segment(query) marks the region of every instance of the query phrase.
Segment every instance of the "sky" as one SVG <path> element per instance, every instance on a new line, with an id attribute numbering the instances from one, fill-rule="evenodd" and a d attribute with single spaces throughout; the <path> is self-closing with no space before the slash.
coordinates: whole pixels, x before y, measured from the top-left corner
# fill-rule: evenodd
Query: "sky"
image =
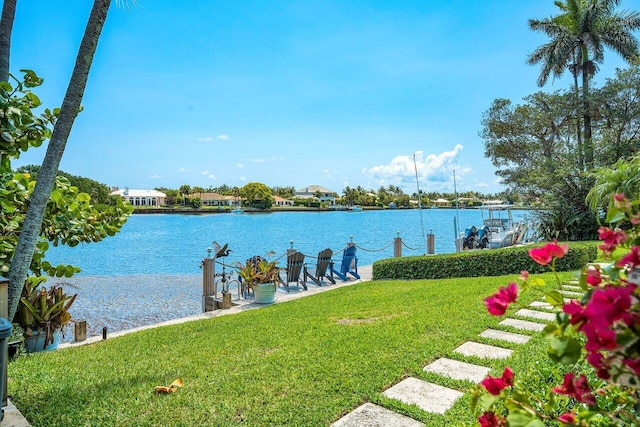
<path id="1" fill-rule="evenodd" d="M 553 0 L 458 0 L 444 1 L 382 0 L 354 1 L 310 0 L 286 1 L 196 0 L 185 2 L 167 0 L 113 1 L 96 53 L 83 100 L 84 109 L 76 119 L 60 168 L 66 172 L 96 180 L 112 187 L 141 189 L 191 187 L 242 186 L 249 182 L 261 182 L 271 187 L 321 185 L 340 194 L 347 185 L 377 190 L 380 186 L 397 185 L 410 194 L 416 191 L 416 170 L 422 191 L 454 192 L 454 178 L 457 191 L 477 191 L 487 194 L 504 190 L 489 159 L 484 157 L 484 142 L 480 136 L 482 115 L 496 98 L 508 98 L 517 104 L 534 92 L 564 90 L 570 86 L 569 76 L 550 81 L 543 89 L 535 86 L 540 68 L 526 65 L 526 57 L 548 39 L 528 29 L 528 19 L 557 15 Z M 11 72 L 30 68 L 46 80 L 34 91 L 48 108 L 61 106 L 92 2 L 19 1 L 12 39 Z M 597 86 L 627 64 L 610 51 L 595 79 Z M 14 162 L 14 167 L 41 163 L 46 148 L 31 149 Z M 619 10 L 640 10 L 640 0 L 623 0 Z"/>

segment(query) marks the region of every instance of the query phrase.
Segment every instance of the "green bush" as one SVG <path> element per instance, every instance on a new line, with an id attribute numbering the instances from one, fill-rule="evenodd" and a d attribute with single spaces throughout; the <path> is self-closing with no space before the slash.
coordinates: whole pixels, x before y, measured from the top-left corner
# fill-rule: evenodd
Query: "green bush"
<path id="1" fill-rule="evenodd" d="M 415 256 L 409 257 L 393 258 L 376 261 L 373 265 L 373 279 L 440 279 L 461 277 L 498 276 L 502 275 L 517 274 L 524 270 L 532 274 L 548 272 L 550 267 L 539 265 L 529 257 L 528 252 L 533 246 L 522 246 L 488 250 L 470 251 L 452 254 Z M 595 261 L 597 254 L 597 244 L 593 242 L 572 242 L 570 246 L 568 253 L 556 262 L 556 271 L 563 271 L 580 270 L 586 263 Z"/>

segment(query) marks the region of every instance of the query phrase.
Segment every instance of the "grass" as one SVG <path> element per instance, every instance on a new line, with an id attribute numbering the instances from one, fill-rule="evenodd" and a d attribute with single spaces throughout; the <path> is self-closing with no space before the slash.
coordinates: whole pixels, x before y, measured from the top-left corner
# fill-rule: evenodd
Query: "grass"
<path id="1" fill-rule="evenodd" d="M 497 374 L 502 371 L 505 361 L 488 361 L 457 355 L 452 351 L 467 340 L 498 344 L 477 336 L 486 328 L 509 330 L 498 325 L 499 318 L 488 315 L 481 300 L 515 277 L 492 277 L 427 281 L 378 281 L 359 284 L 260 309 L 217 318 L 148 330 L 94 344 L 20 358 L 9 365 L 8 395 L 33 426 L 104 425 L 135 426 L 175 425 L 257 426 L 274 425 L 301 426 L 327 426 L 366 401 L 373 402 L 408 415 L 429 425 L 461 425 L 473 423 L 477 415 L 470 411 L 468 393 L 445 415 L 429 414 L 417 408 L 384 397 L 381 392 L 409 375 L 466 392 L 472 383 L 448 379 L 421 371 L 426 364 L 444 356 L 494 367 Z M 516 350 L 512 359 L 524 366 L 529 361 L 543 358 L 544 343 L 533 340 L 524 346 L 504 343 L 498 345 Z M 175 378 L 182 378 L 184 386 L 172 395 L 154 394 L 154 385 L 169 385 Z M 520 303 L 526 306 L 534 296 L 524 294 Z M 543 274 L 550 283 L 553 277 Z"/>

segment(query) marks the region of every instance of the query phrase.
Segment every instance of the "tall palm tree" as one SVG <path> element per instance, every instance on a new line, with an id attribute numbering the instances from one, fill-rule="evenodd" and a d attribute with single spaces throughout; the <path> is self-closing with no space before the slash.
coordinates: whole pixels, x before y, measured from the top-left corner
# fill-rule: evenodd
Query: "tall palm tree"
<path id="1" fill-rule="evenodd" d="M 10 51 L 12 30 L 15 17 L 15 13 L 17 0 L 4 0 L 0 22 L 0 81 L 8 81 L 10 57 Z"/>
<path id="2" fill-rule="evenodd" d="M 571 70 L 577 83 L 577 75 L 582 75 L 582 109 L 584 132 L 584 161 L 587 168 L 591 169 L 594 164 L 594 149 L 592 140 L 591 109 L 589 98 L 589 84 L 591 77 L 597 72 L 597 64 L 602 63 L 604 59 L 604 48 L 608 47 L 620 55 L 625 61 L 630 62 L 638 56 L 638 41 L 632 33 L 640 27 L 640 13 L 627 11 L 615 12 L 616 7 L 620 4 L 620 0 L 568 0 L 554 2 L 562 12 L 558 15 L 540 20 L 532 19 L 528 23 L 532 30 L 544 32 L 551 40 L 537 49 L 528 57 L 529 65 L 543 64 L 537 85 L 544 86 L 551 74 L 558 78 L 567 69 Z"/>
<path id="3" fill-rule="evenodd" d="M 79 49 L 72 75 L 42 164 L 38 175 L 38 179 L 30 200 L 29 206 L 9 272 L 9 319 L 11 319 L 17 308 L 19 297 L 26 280 L 38 237 L 40 233 L 46 206 L 51 194 L 62 156 L 72 127 L 80 108 L 93 58 L 96 51 L 99 38 L 107 16 L 111 0 L 95 0 L 85 30 Z"/>

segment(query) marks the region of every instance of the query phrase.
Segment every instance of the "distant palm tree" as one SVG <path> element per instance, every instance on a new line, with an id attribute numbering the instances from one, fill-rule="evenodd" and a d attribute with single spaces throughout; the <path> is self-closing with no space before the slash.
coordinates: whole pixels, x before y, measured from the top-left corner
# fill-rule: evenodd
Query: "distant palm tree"
<path id="1" fill-rule="evenodd" d="M 588 169 L 593 168 L 594 152 L 592 140 L 591 110 L 589 98 L 589 81 L 596 72 L 598 63 L 602 63 L 604 59 L 604 48 L 607 47 L 618 53 L 622 58 L 629 62 L 638 56 L 638 41 L 633 35 L 633 31 L 640 28 L 640 13 L 624 11 L 619 13 L 615 11 L 621 0 L 568 0 L 554 2 L 562 12 L 558 15 L 541 20 L 531 19 L 528 24 L 532 30 L 542 32 L 549 36 L 550 41 L 537 49 L 528 57 L 529 65 L 542 64 L 542 69 L 538 81 L 539 86 L 545 85 L 551 73 L 557 78 L 568 68 L 573 74 L 576 83 L 578 74 L 582 76 L 582 110 L 584 130 L 584 160 Z"/>

